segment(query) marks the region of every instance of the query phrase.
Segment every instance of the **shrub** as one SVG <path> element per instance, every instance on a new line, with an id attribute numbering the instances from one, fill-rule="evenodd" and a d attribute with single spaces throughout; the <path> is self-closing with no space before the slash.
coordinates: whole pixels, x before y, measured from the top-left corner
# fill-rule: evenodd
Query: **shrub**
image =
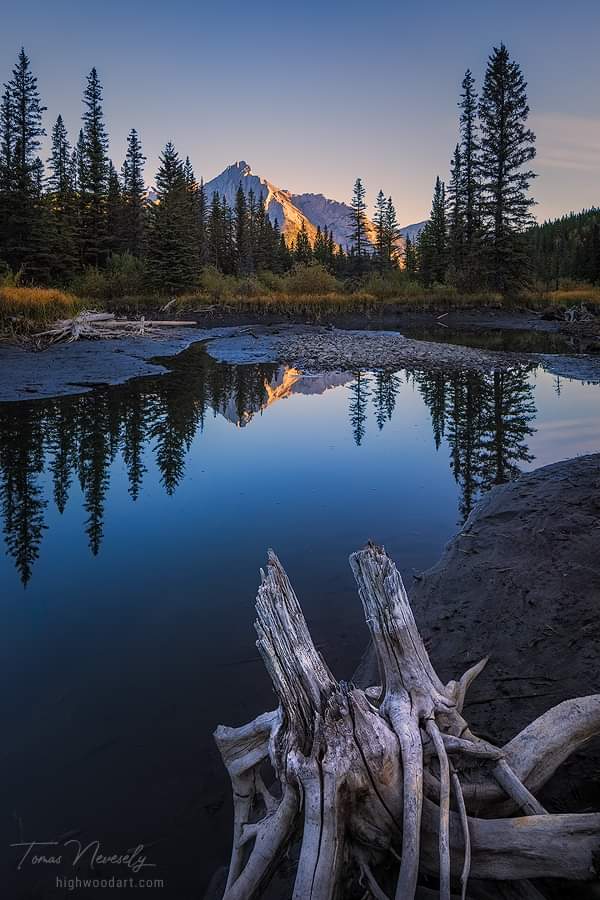
<path id="1" fill-rule="evenodd" d="M 286 284 L 284 276 L 270 271 L 261 271 L 257 276 L 260 283 L 262 285 L 270 292 L 284 293 L 285 285 Z"/>
<path id="2" fill-rule="evenodd" d="M 210 266 L 202 270 L 199 280 L 200 290 L 208 294 L 211 299 L 230 299 L 235 295 L 237 287 L 237 279 L 232 276 L 225 275 L 214 267 Z"/>
<path id="3" fill-rule="evenodd" d="M 419 288 L 419 285 L 409 282 L 405 272 L 397 269 L 381 274 L 373 273 L 363 280 L 359 289 L 382 299 L 393 299 L 407 294 L 407 288 L 412 288 L 413 294 L 415 288 Z"/>
<path id="4" fill-rule="evenodd" d="M 341 287 L 336 278 L 321 265 L 317 263 L 296 264 L 290 273 L 283 278 L 284 290 L 292 294 L 314 295 L 338 292 Z"/>
<path id="5" fill-rule="evenodd" d="M 106 300 L 141 294 L 148 279 L 146 266 L 145 262 L 128 253 L 123 254 L 116 254 L 110 257 L 104 269 L 88 266 L 72 281 L 70 286 L 73 292 L 79 296 L 93 299 Z"/>

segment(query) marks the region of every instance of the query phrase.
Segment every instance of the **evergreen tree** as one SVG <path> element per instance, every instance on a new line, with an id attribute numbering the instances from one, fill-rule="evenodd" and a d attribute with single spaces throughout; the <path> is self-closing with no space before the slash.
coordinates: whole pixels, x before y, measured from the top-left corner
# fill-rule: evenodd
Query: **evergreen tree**
<path id="1" fill-rule="evenodd" d="M 198 199 L 197 203 L 198 213 L 198 230 L 199 252 L 199 259 L 201 267 L 205 266 L 209 260 L 208 220 L 208 206 L 205 187 L 203 178 L 201 178 L 198 189 Z"/>
<path id="2" fill-rule="evenodd" d="M 457 143 L 451 163 L 451 175 L 448 188 L 448 261 L 451 278 L 455 283 L 460 283 L 463 277 L 464 271 L 465 237 L 465 197 L 463 189 L 463 181 L 462 160 L 460 147 Z"/>
<path id="3" fill-rule="evenodd" d="M 328 250 L 326 234 L 327 234 L 327 230 L 325 228 L 325 235 L 319 225 L 317 228 L 313 250 L 314 258 L 321 266 L 328 266 Z"/>
<path id="4" fill-rule="evenodd" d="M 446 278 L 448 241 L 447 237 L 446 214 L 445 186 L 438 176 L 435 183 L 430 219 L 420 233 L 418 247 L 418 261 L 420 278 L 426 286 L 430 286 L 434 283 L 444 283 Z"/>
<path id="5" fill-rule="evenodd" d="M 462 84 L 462 91 L 459 103 L 460 111 L 460 143 L 459 147 L 461 176 L 460 183 L 460 203 L 464 220 L 462 237 L 463 245 L 461 280 L 468 286 L 472 286 L 477 279 L 479 242 L 480 215 L 480 169 L 478 129 L 477 122 L 478 99 L 475 89 L 475 83 L 471 71 L 467 69 Z"/>
<path id="6" fill-rule="evenodd" d="M 368 254 L 368 242 L 366 234 L 366 191 L 360 178 L 357 178 L 354 185 L 353 196 L 351 202 L 351 213 L 349 217 L 349 222 L 351 229 L 350 239 L 353 252 L 353 260 L 355 273 L 359 275 L 363 273 L 365 269 L 366 258 Z"/>
<path id="7" fill-rule="evenodd" d="M 31 71 L 29 58 L 22 47 L 12 74 L 12 78 L 5 87 L 0 113 L 0 257 L 15 270 L 21 269 L 31 278 L 39 263 L 35 258 L 42 250 L 40 243 L 40 228 L 35 229 L 41 213 L 41 162 L 37 154 L 41 137 L 46 134 L 42 124 L 42 115 L 46 108 L 41 103 L 36 78 Z"/>
<path id="8" fill-rule="evenodd" d="M 195 265 L 189 254 L 189 195 L 182 164 L 173 144 L 169 141 L 159 159 L 160 164 L 156 179 L 157 201 L 151 208 L 148 242 L 148 262 L 153 287 L 158 287 L 174 293 L 194 286 L 196 275 Z"/>
<path id="9" fill-rule="evenodd" d="M 247 201 L 241 182 L 236 193 L 235 218 L 235 238 L 236 264 L 237 274 L 242 275 L 247 275 L 251 273 L 253 269 L 251 244 L 250 223 Z"/>
<path id="10" fill-rule="evenodd" d="M 186 228 L 186 240 L 190 263 L 197 277 L 200 273 L 201 265 L 200 206 L 200 191 L 190 159 L 187 156 L 183 168 L 183 172 L 187 193 L 187 208 L 188 220 Z"/>
<path id="11" fill-rule="evenodd" d="M 385 248 L 386 262 L 388 269 L 397 264 L 397 243 L 399 236 L 399 229 L 396 212 L 391 196 L 386 200 L 385 215 Z"/>
<path id="12" fill-rule="evenodd" d="M 124 209 L 121 186 L 117 172 L 111 160 L 109 160 L 108 167 L 106 204 L 106 249 L 110 255 L 124 251 L 125 220 Z"/>
<path id="13" fill-rule="evenodd" d="M 284 273 L 290 271 L 293 265 L 294 259 L 293 253 L 287 243 L 284 235 L 280 234 L 278 250 L 276 256 L 276 266 L 275 271 Z M 279 225 L 276 221 L 276 227 L 278 233 L 279 231 Z"/>
<path id="14" fill-rule="evenodd" d="M 380 189 L 376 199 L 375 208 L 374 223 L 376 231 L 376 260 L 378 269 L 381 275 L 388 266 L 389 260 L 389 256 L 387 236 L 387 202 L 383 190 Z"/>
<path id="15" fill-rule="evenodd" d="M 418 272 L 418 262 L 417 249 L 413 243 L 409 235 L 407 234 L 405 242 L 404 261 L 404 268 L 410 279 L 414 279 Z"/>
<path id="16" fill-rule="evenodd" d="M 212 196 L 209 216 L 208 221 L 208 263 L 221 271 L 223 269 L 225 250 L 225 225 L 223 215 L 223 211 L 219 194 L 216 191 Z"/>
<path id="17" fill-rule="evenodd" d="M 83 262 L 96 266 L 104 262 L 107 254 L 107 233 L 106 210 L 109 171 L 108 140 L 104 119 L 102 104 L 102 87 L 94 67 L 88 76 L 83 98 L 84 107 L 82 137 L 79 146 L 79 171 L 80 221 Z"/>
<path id="18" fill-rule="evenodd" d="M 124 220 L 123 227 L 122 245 L 124 250 L 137 257 L 143 256 L 145 251 L 146 211 L 146 194 L 144 178 L 144 165 L 146 158 L 143 154 L 140 140 L 136 129 L 131 129 L 127 138 L 127 150 L 122 169 L 122 195 Z"/>
<path id="19" fill-rule="evenodd" d="M 298 232 L 295 243 L 294 252 L 294 259 L 297 264 L 308 264 L 313 258 L 312 250 L 306 227 L 305 220 L 302 219 L 300 231 Z"/>
<path id="20" fill-rule="evenodd" d="M 64 282 L 74 273 L 78 262 L 76 235 L 76 173 L 72 148 L 69 142 L 67 131 L 60 114 L 52 130 L 51 154 L 47 162 L 49 172 L 46 182 L 47 188 L 46 203 L 50 213 L 48 225 L 47 239 L 51 261 L 51 271 L 53 279 Z"/>
<path id="21" fill-rule="evenodd" d="M 507 49 L 502 43 L 500 48 L 494 48 L 488 62 L 479 108 L 481 127 L 481 148 L 480 161 L 485 262 L 490 284 L 495 289 L 504 292 L 521 287 L 526 283 L 528 275 L 528 262 L 523 232 L 532 222 L 531 207 L 534 202 L 528 195 L 530 183 L 535 176 L 526 166 L 535 156 L 535 135 L 526 126 L 529 110 L 526 93 L 526 84 L 519 65 L 511 60 Z"/>

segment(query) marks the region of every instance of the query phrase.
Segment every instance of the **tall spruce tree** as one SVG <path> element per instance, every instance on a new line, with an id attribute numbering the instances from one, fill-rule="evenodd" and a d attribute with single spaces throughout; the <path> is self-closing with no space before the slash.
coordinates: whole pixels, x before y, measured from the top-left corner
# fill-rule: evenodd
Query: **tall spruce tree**
<path id="1" fill-rule="evenodd" d="M 46 181 L 46 202 L 49 213 L 49 224 L 48 241 L 52 278 L 64 283 L 75 272 L 78 262 L 76 235 L 76 169 L 74 165 L 74 158 L 67 131 L 61 115 L 59 115 L 52 130 L 51 153 L 47 161 L 48 167 L 48 175 Z"/>
<path id="2" fill-rule="evenodd" d="M 377 267 L 381 275 L 387 269 L 389 261 L 387 234 L 387 201 L 382 189 L 380 189 L 377 196 L 375 204 L 375 212 L 373 221 L 376 229 L 376 257 Z"/>
<path id="3" fill-rule="evenodd" d="M 251 227 L 247 199 L 241 183 L 240 183 L 236 192 L 235 215 L 235 238 L 236 264 L 237 274 L 244 276 L 251 274 L 253 266 L 252 263 L 252 248 Z"/>
<path id="4" fill-rule="evenodd" d="M 463 188 L 464 180 L 460 147 L 457 143 L 451 163 L 451 173 L 448 188 L 448 261 L 450 277 L 454 283 L 460 284 L 464 276 L 465 248 L 465 194 Z"/>
<path id="5" fill-rule="evenodd" d="M 131 129 L 127 138 L 127 152 L 122 168 L 122 192 L 124 227 L 122 239 L 123 249 L 136 257 L 142 257 L 145 251 L 146 211 L 146 194 L 144 178 L 144 165 L 146 158 L 143 154 L 140 140 L 136 129 Z"/>
<path id="6" fill-rule="evenodd" d="M 93 265 L 99 265 L 105 261 L 108 249 L 107 242 L 107 224 L 106 220 L 109 170 L 108 147 L 108 138 L 104 122 L 102 103 L 102 88 L 97 71 L 94 67 L 88 76 L 83 98 L 84 107 L 82 135 L 82 140 L 79 147 L 79 172 L 80 220 L 80 236 L 82 243 L 82 257 L 84 262 Z"/>
<path id="7" fill-rule="evenodd" d="M 201 268 L 208 264 L 209 258 L 208 219 L 208 205 L 205 186 L 203 178 L 201 178 L 198 188 L 198 225 L 199 257 Z"/>
<path id="8" fill-rule="evenodd" d="M 31 73 L 30 60 L 22 47 L 10 80 L 6 85 L 0 111 L 0 257 L 13 269 L 23 269 L 25 276 L 33 277 L 38 265 L 34 257 L 41 251 L 40 242 L 41 234 L 38 224 L 41 214 L 41 162 L 37 154 L 41 138 L 45 133 L 42 122 L 42 115 L 46 108 L 41 103 L 36 77 Z"/>
<path id="9" fill-rule="evenodd" d="M 294 248 L 294 261 L 299 264 L 306 264 L 310 263 L 313 257 L 313 253 L 304 218 L 303 220 L 302 218 L 301 227 L 296 237 Z"/>
<path id="10" fill-rule="evenodd" d="M 398 263 L 397 252 L 397 243 L 399 236 L 399 228 L 396 211 L 393 202 L 391 195 L 386 201 L 385 216 L 385 242 L 386 264 L 389 269 Z"/>
<path id="11" fill-rule="evenodd" d="M 473 286 L 478 276 L 478 248 L 480 221 L 480 151 L 477 119 L 478 101 L 473 74 L 467 69 L 462 84 L 462 90 L 459 102 L 460 114 L 460 142 L 459 147 L 461 171 L 460 188 L 464 220 L 463 235 L 463 254 L 461 280 L 468 286 Z"/>
<path id="12" fill-rule="evenodd" d="M 359 275 L 363 273 L 365 269 L 369 246 L 366 231 L 366 191 L 361 179 L 357 178 L 354 185 L 353 194 L 351 202 L 351 211 L 349 218 L 351 247 L 353 251 L 353 266 L 355 273 Z"/>
<path id="13" fill-rule="evenodd" d="M 183 165 L 173 144 L 169 141 L 159 159 L 160 164 L 156 178 L 157 202 L 151 206 L 148 242 L 148 263 L 153 286 L 172 292 L 176 292 L 193 287 L 197 274 L 194 262 L 189 255 L 189 196 Z"/>
<path id="14" fill-rule="evenodd" d="M 200 238 L 200 189 L 189 157 L 186 157 L 183 168 L 183 172 L 187 194 L 187 207 L 188 221 L 186 231 L 186 240 L 190 262 L 197 278 L 200 273 L 201 265 Z"/>
<path id="15" fill-rule="evenodd" d="M 125 249 L 124 243 L 125 227 L 125 212 L 121 186 L 117 172 L 111 160 L 109 160 L 108 169 L 106 205 L 106 241 L 105 248 L 109 255 L 122 253 Z"/>
<path id="16" fill-rule="evenodd" d="M 409 235 L 407 234 L 405 241 L 404 260 L 404 268 L 409 279 L 414 279 L 418 272 L 418 262 L 417 249 L 414 244 Z"/>
<path id="17" fill-rule="evenodd" d="M 523 232 L 533 221 L 531 211 L 534 200 L 528 195 L 530 184 L 535 175 L 527 166 L 535 156 L 535 135 L 526 125 L 529 113 L 525 81 L 519 65 L 511 60 L 506 46 L 502 43 L 489 57 L 479 108 L 481 127 L 481 146 L 480 161 L 485 264 L 490 286 L 504 293 L 524 286 L 528 279 L 528 257 Z"/>
<path id="18" fill-rule="evenodd" d="M 421 279 L 426 286 L 430 286 L 434 283 L 444 283 L 446 278 L 448 241 L 446 219 L 445 185 L 438 176 L 435 183 L 430 219 L 421 232 L 418 245 L 419 273 Z"/>

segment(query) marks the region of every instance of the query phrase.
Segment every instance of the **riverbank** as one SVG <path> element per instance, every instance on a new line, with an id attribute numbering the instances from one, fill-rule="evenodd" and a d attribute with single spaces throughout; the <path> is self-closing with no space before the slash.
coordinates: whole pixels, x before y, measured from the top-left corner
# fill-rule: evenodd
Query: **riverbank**
<path id="1" fill-rule="evenodd" d="M 539 323 L 525 316 L 495 319 L 480 313 L 461 326 L 453 319 L 452 343 L 408 337 L 396 330 L 338 328 L 332 325 L 268 324 L 239 325 L 173 329 L 154 337 L 144 336 L 53 345 L 39 353 L 11 343 L 0 343 L 0 401 L 14 401 L 79 393 L 100 385 L 120 384 L 132 378 L 169 372 L 168 360 L 195 343 L 202 343 L 209 354 L 218 362 L 239 363 L 273 362 L 295 367 L 306 373 L 384 369 L 388 370 L 423 366 L 448 371 L 465 369 L 486 372 L 518 365 L 539 365 L 560 376 L 600 382 L 600 357 L 592 355 L 496 350 L 472 345 L 486 342 L 481 339 L 482 330 L 490 329 L 492 346 L 497 345 L 494 337 L 511 328 L 509 337 L 499 345 L 542 346 L 531 342 L 531 333 L 553 336 L 552 323 Z M 412 316 L 400 320 L 397 327 L 445 337 L 449 330 L 438 326 L 432 317 Z"/>

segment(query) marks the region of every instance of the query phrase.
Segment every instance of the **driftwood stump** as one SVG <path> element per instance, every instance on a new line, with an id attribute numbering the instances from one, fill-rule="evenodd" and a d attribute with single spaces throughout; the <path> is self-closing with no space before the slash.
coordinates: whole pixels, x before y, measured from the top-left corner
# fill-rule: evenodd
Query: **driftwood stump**
<path id="1" fill-rule="evenodd" d="M 441 683 L 420 637 L 399 572 L 384 550 L 371 544 L 350 559 L 378 659 L 381 684 L 364 691 L 334 678 L 314 644 L 293 589 L 277 557 L 271 551 L 256 601 L 258 645 L 279 701 L 278 708 L 239 728 L 220 726 L 214 736 L 232 781 L 234 808 L 233 846 L 224 900 L 252 900 L 259 897 L 284 855 L 300 843 L 292 900 L 329 900 L 352 897 L 380 900 L 413 900 L 424 878 L 430 888 L 420 896 L 463 897 L 506 896 L 490 892 L 489 883 L 537 878 L 596 879 L 600 844 L 600 814 L 549 815 L 534 796 L 562 762 L 584 742 L 600 731 L 600 695 L 569 700 L 545 713 L 501 749 L 474 735 L 462 715 L 466 691 L 487 662 L 483 659 L 457 681 Z M 518 890 L 521 897 L 541 896 L 525 880 Z M 266 787 L 265 767 L 269 762 L 275 775 L 274 786 Z"/>

